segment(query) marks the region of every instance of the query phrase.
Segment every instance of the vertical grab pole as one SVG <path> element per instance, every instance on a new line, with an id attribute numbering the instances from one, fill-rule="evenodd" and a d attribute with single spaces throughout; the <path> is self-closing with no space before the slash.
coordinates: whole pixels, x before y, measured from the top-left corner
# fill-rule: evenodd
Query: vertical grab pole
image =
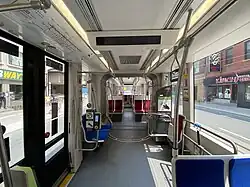
<path id="1" fill-rule="evenodd" d="M 186 39 L 186 38 L 190 23 L 190 21 L 192 13 L 193 10 L 191 9 L 188 10 L 188 15 L 185 26 L 184 31 L 182 38 L 180 42 L 185 42 L 184 48 L 183 54 L 179 70 L 179 74 L 178 76 L 176 93 L 174 111 L 174 125 L 173 144 L 173 148 L 172 153 L 173 151 L 173 157 L 177 157 L 178 155 L 178 126 L 179 118 L 178 120 L 179 114 L 179 103 L 180 93 L 182 78 L 182 74 L 183 74 L 187 58 L 190 44 L 191 43 L 191 39 L 189 37 L 187 41 L 185 41 Z"/>
<path id="2" fill-rule="evenodd" d="M 4 185 L 6 187 L 13 187 L 13 185 L 11 175 L 10 168 L 8 162 L 6 151 L 6 149 L 3 136 L 4 132 L 2 131 L 4 131 L 3 127 L 0 123 L 0 161 L 3 175 Z"/>
<path id="3" fill-rule="evenodd" d="M 171 68 L 171 74 L 173 71 L 173 67 L 175 60 L 177 62 L 179 69 L 180 67 L 180 66 L 179 62 L 177 58 L 177 53 L 176 51 L 174 55 L 175 57 L 171 65 L 170 70 Z M 172 97 L 173 91 L 173 86 L 171 81 L 171 118 L 172 116 L 173 108 L 172 110 L 173 102 L 173 95 Z M 174 50 L 178 51 L 177 50 L 177 46 L 174 46 Z M 171 80 L 171 75 L 170 77 L 170 82 Z"/>

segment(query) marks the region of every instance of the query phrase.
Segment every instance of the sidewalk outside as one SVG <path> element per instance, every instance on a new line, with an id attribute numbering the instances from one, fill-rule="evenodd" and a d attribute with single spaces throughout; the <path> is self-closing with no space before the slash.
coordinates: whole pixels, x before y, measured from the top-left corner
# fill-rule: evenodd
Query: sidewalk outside
<path id="1" fill-rule="evenodd" d="M 198 109 L 199 107 L 211 109 L 215 110 L 220 111 L 231 113 L 247 116 L 250 116 L 250 109 L 238 107 L 232 105 L 232 106 L 225 105 L 221 104 L 207 103 L 195 103 L 195 105 L 197 108 Z"/>

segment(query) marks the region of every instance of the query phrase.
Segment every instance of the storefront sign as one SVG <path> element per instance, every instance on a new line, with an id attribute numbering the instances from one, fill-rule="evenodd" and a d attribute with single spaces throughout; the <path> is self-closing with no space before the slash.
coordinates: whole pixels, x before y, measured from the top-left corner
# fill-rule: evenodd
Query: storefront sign
<path id="1" fill-rule="evenodd" d="M 246 82 L 250 81 L 250 74 L 245 74 L 241 75 L 238 75 L 226 77 L 222 77 L 222 76 L 218 78 L 216 78 L 216 84 L 229 83 L 235 83 L 242 82 Z"/>
<path id="2" fill-rule="evenodd" d="M 23 73 L 21 72 L 19 72 L 7 70 L 0 69 L 0 79 L 10 80 L 21 81 L 22 81 L 23 77 Z"/>
<path id="3" fill-rule="evenodd" d="M 216 72 L 221 71 L 221 66 L 220 53 L 217 53 L 210 55 L 208 59 L 209 59 L 210 68 L 210 72 Z"/>
<path id="4" fill-rule="evenodd" d="M 170 75 L 171 79 L 171 82 L 174 82 L 178 80 L 179 73 L 179 69 L 175 69 L 177 70 L 173 70 Z"/>

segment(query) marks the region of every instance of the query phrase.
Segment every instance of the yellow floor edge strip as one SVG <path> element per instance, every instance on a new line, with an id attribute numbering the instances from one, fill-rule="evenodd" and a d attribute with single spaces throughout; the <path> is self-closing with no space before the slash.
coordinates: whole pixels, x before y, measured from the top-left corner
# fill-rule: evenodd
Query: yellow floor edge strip
<path id="1" fill-rule="evenodd" d="M 74 173 L 69 173 L 64 179 L 60 185 L 58 186 L 61 187 L 67 187 L 67 186 L 73 177 L 74 175 Z"/>

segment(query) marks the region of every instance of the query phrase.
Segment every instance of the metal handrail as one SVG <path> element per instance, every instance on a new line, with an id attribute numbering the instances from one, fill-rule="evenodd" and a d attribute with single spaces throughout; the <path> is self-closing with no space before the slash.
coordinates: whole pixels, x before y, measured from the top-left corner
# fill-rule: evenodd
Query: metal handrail
<path id="1" fill-rule="evenodd" d="M 193 125 L 193 126 L 198 128 L 198 132 L 200 128 L 202 130 L 203 130 L 223 140 L 229 143 L 233 147 L 234 153 L 234 154 L 238 154 L 238 149 L 235 143 L 232 141 L 214 132 L 213 132 L 210 130 L 204 127 L 199 124 L 192 122 L 186 119 L 185 118 L 186 123 L 187 121 L 188 123 Z"/>
<path id="2" fill-rule="evenodd" d="M 238 154 L 238 149 L 235 143 L 232 141 L 226 138 L 225 138 L 218 134 L 209 130 L 204 127 L 203 128 L 200 124 L 194 123 L 186 119 L 183 120 L 188 123 L 193 125 L 198 128 L 198 132 L 197 136 L 199 136 L 200 138 L 199 129 L 200 129 L 205 131 L 227 142 L 231 144 L 233 148 L 234 152 L 234 154 Z M 202 146 L 201 146 L 199 141 L 198 143 L 195 141 L 190 137 L 186 134 L 184 133 L 183 128 L 182 133 L 180 139 L 178 142 L 178 145 L 184 138 L 182 137 L 185 137 L 186 138 L 201 150 L 202 150 L 209 155 L 213 155 L 211 153 Z M 159 119 L 166 122 L 170 122 L 169 121 L 164 118 L 166 118 L 171 119 L 172 122 L 172 118 L 170 117 L 172 116 L 159 113 L 150 113 L 150 115 L 153 115 L 161 117 Z M 169 124 L 172 126 L 174 126 L 171 122 Z M 183 147 L 182 148 L 183 150 Z"/>
<path id="3" fill-rule="evenodd" d="M 186 138 L 195 145 L 201 150 L 202 150 L 208 154 L 209 155 L 213 155 L 203 147 L 196 142 L 190 137 L 183 133 L 183 136 Z"/>

